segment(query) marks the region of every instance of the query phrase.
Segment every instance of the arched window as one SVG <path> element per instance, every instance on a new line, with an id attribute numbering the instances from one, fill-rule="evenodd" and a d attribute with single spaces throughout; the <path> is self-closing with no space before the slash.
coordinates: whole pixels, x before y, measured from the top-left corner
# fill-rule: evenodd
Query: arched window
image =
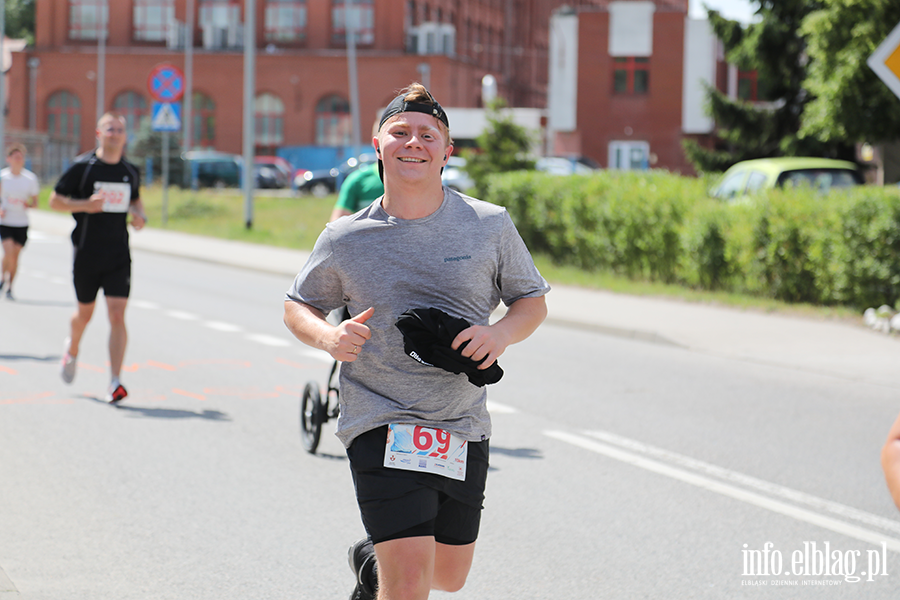
<path id="1" fill-rule="evenodd" d="M 319 101 L 316 107 L 316 144 L 324 146 L 341 146 L 350 144 L 351 134 L 351 119 L 349 102 L 337 95 L 330 95 Z"/>
<path id="2" fill-rule="evenodd" d="M 257 96 L 254 101 L 255 131 L 255 145 L 271 147 L 281 145 L 283 141 L 283 126 L 284 104 L 278 97 L 270 93 L 264 93 Z"/>
<path id="3" fill-rule="evenodd" d="M 193 140 L 191 146 L 197 148 L 210 147 L 214 146 L 216 128 L 215 113 L 215 103 L 212 98 L 200 92 L 194 92 L 192 106 L 192 134 Z"/>
<path id="4" fill-rule="evenodd" d="M 113 110 L 123 116 L 126 122 L 126 133 L 129 145 L 131 144 L 139 131 L 144 120 L 150 117 L 147 107 L 147 103 L 143 96 L 133 91 L 129 91 L 118 94 L 115 98 L 112 105 Z"/>
<path id="5" fill-rule="evenodd" d="M 81 131 L 81 104 L 77 96 L 67 91 L 60 91 L 51 95 L 47 102 L 47 132 L 52 137 L 79 140 Z"/>

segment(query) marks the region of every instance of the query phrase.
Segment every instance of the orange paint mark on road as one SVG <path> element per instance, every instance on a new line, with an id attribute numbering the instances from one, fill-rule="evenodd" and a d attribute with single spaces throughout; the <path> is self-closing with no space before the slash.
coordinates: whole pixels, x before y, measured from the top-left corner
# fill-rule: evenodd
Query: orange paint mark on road
<path id="1" fill-rule="evenodd" d="M 5 373 L 12 375 L 16 375 L 18 374 L 16 370 L 0 365 L 0 372 Z"/>
<path id="2" fill-rule="evenodd" d="M 205 359 L 203 360 L 193 360 L 183 361 L 179 363 L 180 367 L 203 365 L 226 365 L 236 367 L 250 368 L 252 365 L 249 361 L 245 361 L 232 359 Z"/>
<path id="3" fill-rule="evenodd" d="M 0 405 L 13 404 L 26 404 L 30 403 L 35 404 L 71 404 L 74 402 L 70 399 L 54 399 L 55 392 L 45 392 L 41 393 L 36 393 L 20 398 L 0 399 Z"/>
<path id="4" fill-rule="evenodd" d="M 105 373 L 107 369 L 93 365 L 85 363 L 78 361 L 78 368 L 98 373 Z"/>
<path id="5" fill-rule="evenodd" d="M 281 386 L 276 386 L 275 390 L 281 395 L 296 396 L 302 393 L 302 387 L 292 386 Z"/>
<path id="6" fill-rule="evenodd" d="M 206 400 L 206 397 L 200 394 L 197 394 L 183 390 L 174 388 L 172 390 L 173 393 L 177 394 L 198 400 L 202 401 Z"/>
<path id="7" fill-rule="evenodd" d="M 123 365 L 122 368 L 123 371 L 131 373 L 138 371 L 141 367 L 139 364 L 135 363 L 131 364 L 133 365 Z"/>
<path id="8" fill-rule="evenodd" d="M 280 394 L 273 392 L 267 392 L 259 390 L 255 388 L 244 389 L 236 388 L 204 388 L 203 392 L 208 395 L 231 396 L 236 396 L 242 399 L 258 399 L 277 398 Z"/>
<path id="9" fill-rule="evenodd" d="M 168 371 L 172 372 L 177 370 L 177 367 L 168 364 L 162 363 L 156 361 L 148 360 L 146 364 L 150 367 L 154 367 L 159 369 Z"/>
<path id="10" fill-rule="evenodd" d="M 320 365 L 314 365 L 307 363 L 300 363 L 292 361 L 287 359 L 281 358 L 276 358 L 275 360 L 277 363 L 299 369 L 308 369 L 317 367 Z"/>

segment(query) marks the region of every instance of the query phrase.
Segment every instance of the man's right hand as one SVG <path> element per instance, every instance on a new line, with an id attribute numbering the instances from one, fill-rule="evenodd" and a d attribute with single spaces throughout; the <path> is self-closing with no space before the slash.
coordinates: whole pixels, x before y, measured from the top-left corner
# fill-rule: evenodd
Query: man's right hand
<path id="1" fill-rule="evenodd" d="M 84 208 L 83 212 L 92 213 L 97 213 L 102 212 L 105 201 L 103 195 L 99 193 L 95 193 L 88 199 L 84 201 L 83 208 Z"/>
<path id="2" fill-rule="evenodd" d="M 374 313 L 374 307 L 370 308 L 350 319 L 344 321 L 335 328 L 335 337 L 333 347 L 329 354 L 336 360 L 346 362 L 352 362 L 356 360 L 367 340 L 371 338 L 371 330 L 364 324 Z"/>

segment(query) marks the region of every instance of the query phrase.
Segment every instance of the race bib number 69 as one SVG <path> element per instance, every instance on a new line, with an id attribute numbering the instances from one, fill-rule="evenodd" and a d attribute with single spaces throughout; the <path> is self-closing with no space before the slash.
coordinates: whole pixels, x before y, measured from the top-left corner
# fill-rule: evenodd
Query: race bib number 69
<path id="1" fill-rule="evenodd" d="M 467 452 L 467 442 L 445 430 L 420 426 L 397 424 L 390 424 L 388 430 L 384 462 L 385 467 L 432 473 L 458 480 L 465 480 Z"/>

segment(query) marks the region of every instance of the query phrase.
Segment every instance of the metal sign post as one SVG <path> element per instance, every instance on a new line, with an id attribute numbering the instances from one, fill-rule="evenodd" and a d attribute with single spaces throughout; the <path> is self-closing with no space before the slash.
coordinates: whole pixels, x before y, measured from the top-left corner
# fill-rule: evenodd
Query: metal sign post
<path id="1" fill-rule="evenodd" d="M 180 106 L 179 100 L 184 93 L 184 76 L 180 70 L 170 64 L 162 64 L 153 68 L 148 78 L 148 88 L 151 95 L 156 101 L 153 105 L 151 123 L 152 130 L 162 132 L 161 138 L 162 182 L 162 211 L 161 222 L 164 226 L 167 222 L 168 204 L 169 170 L 169 132 L 180 131 L 182 126 Z"/>

